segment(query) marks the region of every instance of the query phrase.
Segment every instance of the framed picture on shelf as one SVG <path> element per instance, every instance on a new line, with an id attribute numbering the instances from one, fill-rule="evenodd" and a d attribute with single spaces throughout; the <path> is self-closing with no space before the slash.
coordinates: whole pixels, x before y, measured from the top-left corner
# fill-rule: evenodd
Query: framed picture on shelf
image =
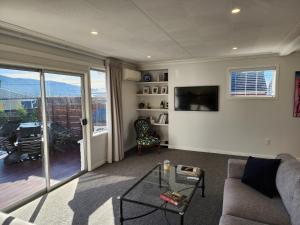
<path id="1" fill-rule="evenodd" d="M 150 88 L 148 87 L 143 87 L 143 94 L 150 94 Z"/>
<path id="2" fill-rule="evenodd" d="M 152 87 L 151 90 L 152 94 L 158 94 L 158 87 Z"/>
<path id="3" fill-rule="evenodd" d="M 151 82 L 152 80 L 152 75 L 149 73 L 147 73 L 143 75 L 143 81 L 146 82 Z"/>
<path id="4" fill-rule="evenodd" d="M 159 75 L 159 82 L 163 82 L 164 80 L 164 74 L 162 73 L 160 74 Z"/>
<path id="5" fill-rule="evenodd" d="M 168 88 L 169 87 L 165 86 L 161 88 L 161 94 L 167 94 L 168 92 Z"/>

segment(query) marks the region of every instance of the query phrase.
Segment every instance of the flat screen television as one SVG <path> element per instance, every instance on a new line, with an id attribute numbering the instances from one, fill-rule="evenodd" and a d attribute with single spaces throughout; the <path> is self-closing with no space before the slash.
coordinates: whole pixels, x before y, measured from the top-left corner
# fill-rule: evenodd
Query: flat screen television
<path id="1" fill-rule="evenodd" d="M 174 93 L 175 99 L 174 103 L 175 111 L 218 111 L 219 105 L 219 86 L 194 86 L 192 87 L 175 87 Z"/>

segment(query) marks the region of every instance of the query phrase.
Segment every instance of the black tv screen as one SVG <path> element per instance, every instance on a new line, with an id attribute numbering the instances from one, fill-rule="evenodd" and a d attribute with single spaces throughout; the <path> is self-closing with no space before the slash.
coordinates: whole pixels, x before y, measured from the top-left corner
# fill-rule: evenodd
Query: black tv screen
<path id="1" fill-rule="evenodd" d="M 174 93 L 175 99 L 174 105 L 176 111 L 218 111 L 219 105 L 219 86 L 197 86 L 195 87 L 175 87 Z"/>

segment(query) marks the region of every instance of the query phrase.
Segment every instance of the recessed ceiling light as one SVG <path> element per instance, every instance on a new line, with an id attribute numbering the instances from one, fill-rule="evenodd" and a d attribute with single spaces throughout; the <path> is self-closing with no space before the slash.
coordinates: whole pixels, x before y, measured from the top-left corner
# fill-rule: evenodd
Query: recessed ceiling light
<path id="1" fill-rule="evenodd" d="M 152 57 L 149 55 L 146 57 L 149 59 Z"/>
<path id="2" fill-rule="evenodd" d="M 98 35 L 98 32 L 96 31 L 91 31 L 91 34 L 94 35 Z"/>
<path id="3" fill-rule="evenodd" d="M 240 13 L 241 9 L 239 8 L 233 8 L 231 11 L 232 14 L 236 14 Z"/>
<path id="4" fill-rule="evenodd" d="M 238 47 L 234 47 L 231 49 L 236 50 L 238 49 Z"/>

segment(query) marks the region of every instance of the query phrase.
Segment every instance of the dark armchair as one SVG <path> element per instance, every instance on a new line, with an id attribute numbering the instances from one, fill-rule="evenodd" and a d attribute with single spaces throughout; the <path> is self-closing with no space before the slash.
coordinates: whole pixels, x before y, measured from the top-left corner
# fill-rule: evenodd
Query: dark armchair
<path id="1" fill-rule="evenodd" d="M 10 154 L 16 150 L 14 143 L 16 142 L 17 138 L 16 134 L 16 130 L 19 125 L 19 123 L 17 122 L 9 121 L 2 125 L 0 129 L 0 147 L 1 149 L 6 151 L 9 155 Z"/>
<path id="2" fill-rule="evenodd" d="M 143 147 L 148 147 L 146 148 L 155 147 L 160 148 L 160 140 L 159 138 L 154 136 L 152 131 L 151 126 L 149 121 L 145 119 L 139 119 L 135 121 L 135 128 L 137 136 L 136 142 L 137 140 L 138 153 L 140 154 Z"/>

